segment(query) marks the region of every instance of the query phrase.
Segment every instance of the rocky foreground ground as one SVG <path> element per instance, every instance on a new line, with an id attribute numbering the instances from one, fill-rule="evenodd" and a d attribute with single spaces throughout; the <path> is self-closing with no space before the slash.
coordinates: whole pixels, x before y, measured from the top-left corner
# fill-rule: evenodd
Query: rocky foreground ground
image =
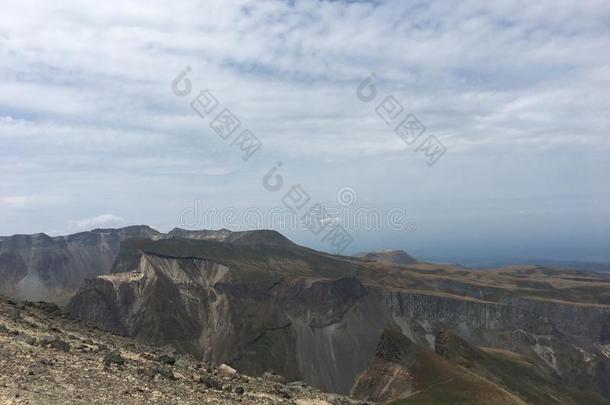
<path id="1" fill-rule="evenodd" d="M 322 393 L 301 382 L 287 382 L 279 375 L 268 373 L 259 378 L 243 375 L 227 366 L 201 363 L 188 356 L 177 356 L 169 350 L 143 345 L 132 340 L 83 326 L 80 322 L 66 317 L 55 305 L 43 303 L 17 303 L 0 297 L 0 403 L 6 404 L 263 404 L 332 405 L 364 404 L 345 397 Z"/>

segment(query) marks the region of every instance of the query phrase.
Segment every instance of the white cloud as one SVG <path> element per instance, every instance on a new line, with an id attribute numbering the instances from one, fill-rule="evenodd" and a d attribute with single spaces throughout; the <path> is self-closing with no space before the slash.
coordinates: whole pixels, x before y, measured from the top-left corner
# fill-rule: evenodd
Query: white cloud
<path id="1" fill-rule="evenodd" d="M 23 208 L 35 201 L 35 198 L 31 196 L 25 196 L 16 195 L 12 196 L 0 196 L 0 206 L 4 206 L 7 208 Z"/>
<path id="2" fill-rule="evenodd" d="M 90 230 L 95 228 L 104 227 L 109 227 L 118 226 L 122 225 L 126 223 L 125 219 L 115 215 L 109 214 L 103 214 L 98 216 L 69 222 L 69 228 L 76 230 Z"/>
<path id="3" fill-rule="evenodd" d="M 167 84 L 186 65 L 193 66 L 196 87 L 209 87 L 250 126 L 259 127 L 270 147 L 291 154 L 295 149 L 285 140 L 305 138 L 330 151 L 356 157 L 353 150 L 377 150 L 380 157 L 386 148 L 367 148 L 375 134 L 393 136 L 379 124 L 370 108 L 365 111 L 353 96 L 355 83 L 373 69 L 384 83 L 383 95 L 401 89 L 403 103 L 423 118 L 430 130 L 446 134 L 445 143 L 470 144 L 469 151 L 496 142 L 504 147 L 503 128 L 526 120 L 529 128 L 511 139 L 518 145 L 527 137 L 545 130 L 550 141 L 558 127 L 570 129 L 576 116 L 588 125 L 578 131 L 596 138 L 596 147 L 609 145 L 602 133 L 608 125 L 608 101 L 604 90 L 610 77 L 605 56 L 610 50 L 607 25 L 608 9 L 603 1 L 564 1 L 560 2 L 493 2 L 468 1 L 458 5 L 446 0 L 423 5 L 410 2 L 344 2 L 300 1 L 239 2 L 210 1 L 204 11 L 196 1 L 181 1 L 169 8 L 166 2 L 152 1 L 145 12 L 134 1 L 92 6 L 79 1 L 47 2 L 26 1 L 12 4 L 0 18 L 5 31 L 6 57 L 0 68 L 6 74 L 0 102 L 21 115 L 34 115 L 37 121 L 82 128 L 83 135 L 115 128 L 122 131 L 125 139 L 139 140 L 138 131 L 170 133 L 178 143 L 166 138 L 157 148 L 179 153 L 188 149 L 196 134 L 210 137 L 205 124 L 195 119 L 187 104 L 171 96 Z M 476 122 L 487 138 L 472 142 L 475 117 L 494 117 Z M 342 148 L 340 139 L 329 134 L 349 134 L 352 147 Z M 15 80 L 15 71 L 22 71 L 22 80 Z M 562 92 L 561 103 L 552 93 Z"/>
<path id="4" fill-rule="evenodd" d="M 219 206 L 236 204 L 276 204 L 279 198 L 260 189 L 260 176 L 278 161 L 284 162 L 286 184 L 297 183 L 330 199 L 344 181 L 354 185 L 372 201 L 390 197 L 407 206 L 413 194 L 442 200 L 485 194 L 501 196 L 520 194 L 533 200 L 566 186 L 565 177 L 575 193 L 593 197 L 606 182 L 610 104 L 607 91 L 610 80 L 610 10 L 606 0 L 518 0 L 414 1 L 392 0 L 364 2 L 307 0 L 233 1 L 174 1 L 150 0 L 145 8 L 136 0 L 100 2 L 24 0 L 7 2 L 0 14 L 0 130 L 1 191 L 8 195 L 67 195 L 65 206 L 56 208 L 50 220 L 42 212 L 23 220 L 8 210 L 0 215 L 0 223 L 18 232 L 27 221 L 35 231 L 48 219 L 47 229 L 58 229 L 75 217 L 89 217 L 100 212 L 119 212 L 142 223 L 163 222 L 171 227 L 179 213 L 170 211 L 195 199 L 212 199 Z M 170 81 L 187 65 L 193 68 L 191 77 L 195 90 L 207 88 L 264 142 L 261 154 L 244 164 L 235 148 L 215 135 L 190 109 L 187 98 L 176 98 L 170 91 Z M 375 113 L 376 102 L 393 93 L 408 112 L 415 114 L 449 149 L 433 172 Z M 507 163 L 515 180 L 507 185 L 501 162 L 530 159 L 548 170 L 546 183 L 531 183 L 532 173 Z M 371 72 L 376 72 L 380 99 L 367 105 L 355 97 L 356 85 Z M 39 200 L 31 200 L 27 206 L 36 207 Z"/>

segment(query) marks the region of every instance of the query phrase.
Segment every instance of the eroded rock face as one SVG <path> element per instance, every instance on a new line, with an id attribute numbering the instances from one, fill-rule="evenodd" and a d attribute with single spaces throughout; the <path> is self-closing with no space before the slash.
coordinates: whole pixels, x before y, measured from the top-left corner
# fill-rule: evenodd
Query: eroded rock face
<path id="1" fill-rule="evenodd" d="M 134 238 L 153 238 L 159 236 L 157 232 L 146 226 L 135 226 L 126 228 L 106 230 L 102 229 L 67 236 L 53 237 L 44 234 L 28 235 L 18 235 L 0 238 L 0 293 L 16 299 L 39 300 L 62 303 L 66 302 L 77 290 L 84 279 L 108 273 L 119 251 L 120 243 L 124 240 Z"/>
<path id="2" fill-rule="evenodd" d="M 269 378 L 254 378 L 228 366 L 207 364 L 186 356 L 160 355 L 159 348 L 85 326 L 65 317 L 50 305 L 37 303 L 17 303 L 0 298 L 0 390 L 0 403 L 39 404 L 112 404 L 131 405 L 152 404 L 279 405 L 363 405 L 346 397 L 322 393 L 303 384 L 287 384 L 280 376 L 274 375 Z M 17 308 L 21 314 L 17 319 L 9 315 Z"/>
<path id="3" fill-rule="evenodd" d="M 516 295 L 508 290 L 493 294 L 495 301 L 431 290 L 401 288 L 396 284 L 410 282 L 410 278 L 398 279 L 394 273 L 386 284 L 378 268 L 370 272 L 357 261 L 333 257 L 301 248 L 173 239 L 147 243 L 125 244 L 111 273 L 87 282 L 66 308 L 70 313 L 92 325 L 154 344 L 168 345 L 207 361 L 224 363 L 250 374 L 259 375 L 271 371 L 293 380 L 301 380 L 328 391 L 348 393 L 361 373 L 370 368 L 385 330 L 393 330 L 418 347 L 434 354 L 439 330 L 449 329 L 473 345 L 507 350 L 520 354 L 551 374 L 573 381 L 587 379 L 581 374 L 572 376 L 571 369 L 586 355 L 596 360 L 589 366 L 578 365 L 583 370 L 589 370 L 608 357 L 600 347 L 606 343 L 610 308 L 602 305 L 583 305 L 545 301 Z M 408 392 L 409 379 L 404 367 L 393 367 L 394 362 L 383 356 L 371 367 L 396 372 L 396 379 L 388 379 L 388 388 L 377 393 L 379 398 L 391 397 L 396 392 Z M 607 378 L 607 372 L 590 373 L 587 387 L 601 387 L 592 380 Z M 429 283 L 438 283 L 437 270 Z M 360 380 L 366 386 L 377 378 Z"/>
<path id="4" fill-rule="evenodd" d="M 233 232 L 226 230 L 210 230 L 192 231 L 176 228 L 165 235 L 147 226 L 142 225 L 115 229 L 98 229 L 66 236 L 51 237 L 45 234 L 25 235 L 15 235 L 8 237 L 0 237 L 0 294 L 20 300 L 45 301 L 65 304 L 81 285 L 84 279 L 106 274 L 110 271 L 118 254 L 123 241 L 137 239 L 155 240 L 164 239 L 187 239 L 219 241 L 243 245 L 254 245 L 261 244 L 279 246 L 287 246 L 294 245 L 288 239 L 274 231 L 255 231 Z"/>
<path id="5" fill-rule="evenodd" d="M 148 343 L 168 344 L 208 362 L 228 364 L 255 376 L 271 370 L 291 380 L 304 379 L 309 383 L 330 391 L 349 392 L 356 374 L 365 367 L 374 351 L 384 321 L 379 306 L 380 296 L 369 297 L 364 287 L 356 278 L 308 281 L 303 279 L 283 281 L 270 288 L 266 285 L 255 285 L 234 280 L 229 267 L 204 259 L 166 257 L 143 253 L 137 268 L 125 273 L 113 273 L 87 281 L 67 307 L 68 312 L 89 324 L 118 334 L 132 336 Z"/>
<path id="6" fill-rule="evenodd" d="M 228 276 L 227 267 L 206 260 L 194 259 L 178 260 L 156 256 L 142 255 L 138 267 L 127 273 L 113 273 L 87 280 L 80 292 L 71 301 L 68 308 L 72 312 L 89 323 L 118 334 L 134 336 L 150 343 L 172 343 L 189 342 L 199 339 L 202 330 L 216 330 L 215 326 L 223 322 L 214 315 L 222 315 L 225 311 L 220 293 L 214 286 Z"/>

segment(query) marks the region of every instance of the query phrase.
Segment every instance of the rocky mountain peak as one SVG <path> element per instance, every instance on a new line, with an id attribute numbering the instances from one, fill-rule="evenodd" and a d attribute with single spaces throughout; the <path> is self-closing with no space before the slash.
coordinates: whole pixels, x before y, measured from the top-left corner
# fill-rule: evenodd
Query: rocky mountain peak
<path id="1" fill-rule="evenodd" d="M 179 228 L 175 228 L 165 235 L 169 238 L 207 240 L 234 243 L 245 245 L 252 245 L 261 244 L 273 246 L 285 246 L 294 245 L 291 241 L 276 231 L 272 230 L 231 231 L 225 228 L 218 230 L 188 230 Z"/>
<path id="2" fill-rule="evenodd" d="M 162 233 L 147 225 L 134 225 L 121 228 L 97 228 L 91 231 L 91 233 L 106 234 L 117 234 L 124 235 L 130 238 L 158 238 L 163 236 Z"/>

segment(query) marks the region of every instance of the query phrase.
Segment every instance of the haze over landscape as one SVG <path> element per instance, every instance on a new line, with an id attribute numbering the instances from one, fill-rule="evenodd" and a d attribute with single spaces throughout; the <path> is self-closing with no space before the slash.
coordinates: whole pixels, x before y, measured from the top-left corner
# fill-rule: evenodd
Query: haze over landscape
<path id="1" fill-rule="evenodd" d="M 0 16 L 0 169 L 0 234 L 45 232 L 53 236 L 102 227 L 148 224 L 164 232 L 180 225 L 183 211 L 199 202 L 206 207 L 267 210 L 282 206 L 279 195 L 261 188 L 261 178 L 279 161 L 287 183 L 302 185 L 315 201 L 333 202 L 343 186 L 356 190 L 358 206 L 386 211 L 398 206 L 417 229 L 402 233 L 386 228 L 374 232 L 352 230 L 354 240 L 346 252 L 399 247 L 433 261 L 521 261 L 531 259 L 610 261 L 609 112 L 610 9 L 604 0 L 550 2 L 503 1 L 423 2 L 401 1 L 270 1 L 264 2 L 180 1 L 168 9 L 165 2 L 77 2 L 8 1 Z M 248 162 L 189 107 L 189 100 L 173 95 L 169 84 L 189 65 L 194 92 L 208 88 L 264 145 Z M 374 111 L 379 101 L 391 94 L 412 114 L 447 148 L 438 163 L 428 167 L 425 157 L 406 144 Z M 278 229 L 297 242 L 322 250 L 333 250 L 310 232 Z M 379 96 L 372 104 L 357 99 L 357 86 L 373 72 Z M 234 228 L 236 224 L 198 222 L 194 228 Z"/>

